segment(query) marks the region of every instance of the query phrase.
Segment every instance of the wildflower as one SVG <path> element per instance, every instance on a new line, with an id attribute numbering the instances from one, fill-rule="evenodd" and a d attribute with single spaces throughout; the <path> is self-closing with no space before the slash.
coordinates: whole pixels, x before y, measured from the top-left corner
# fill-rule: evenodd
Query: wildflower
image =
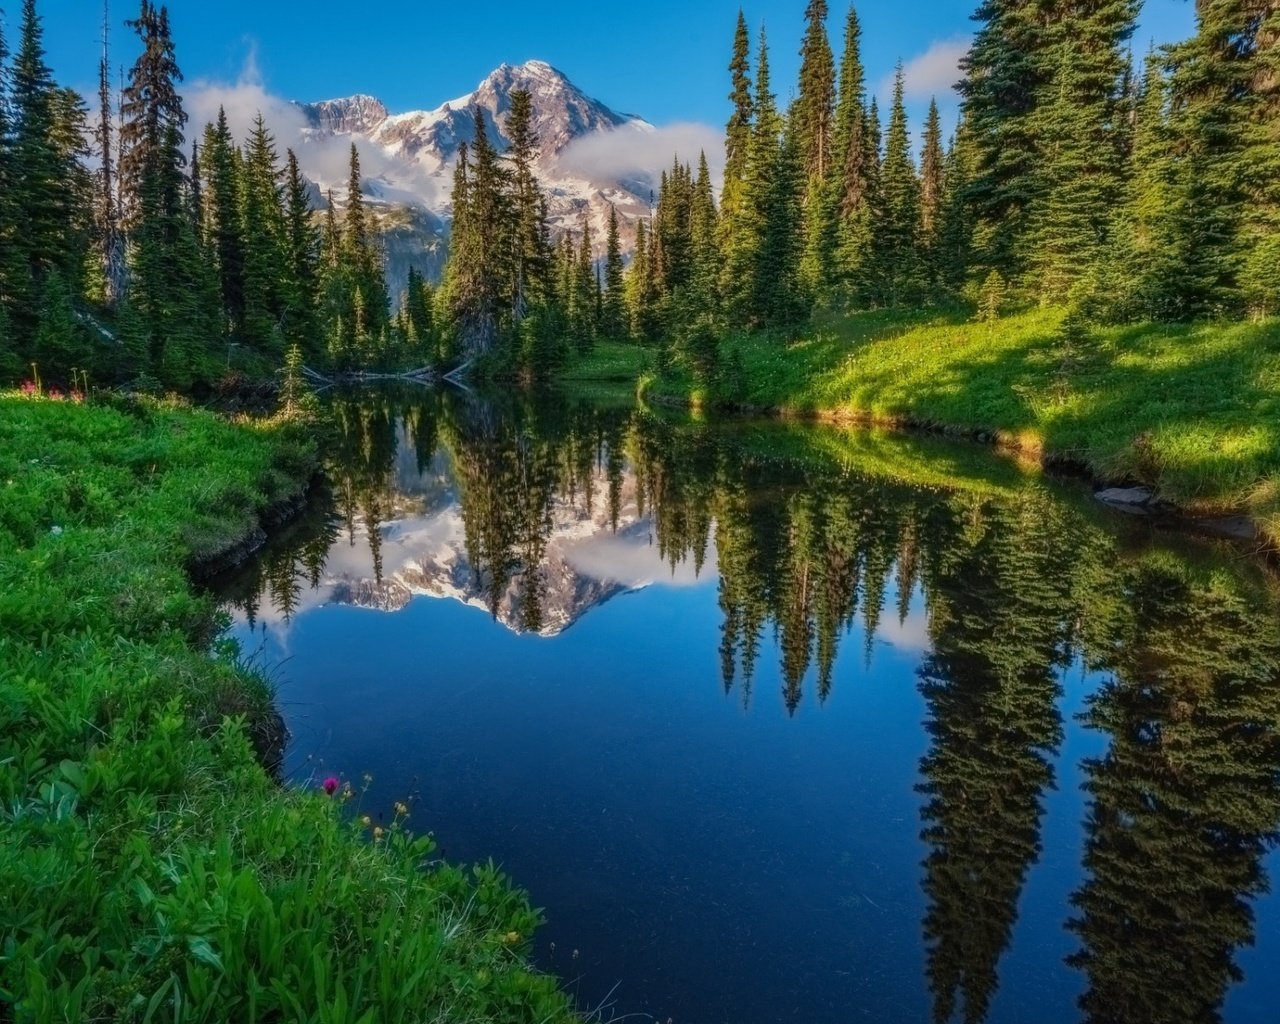
<path id="1" fill-rule="evenodd" d="M 50 534 L 55 537 L 59 537 L 63 535 L 64 531 L 63 526 L 56 525 L 50 528 Z"/>
<path id="2" fill-rule="evenodd" d="M 353 798 L 354 794 L 354 790 L 350 782 L 348 782 L 343 785 L 341 796 L 344 802 Z"/>
<path id="3" fill-rule="evenodd" d="M 520 941 L 520 934 L 516 931 L 512 930 L 505 934 L 503 938 L 504 945 L 514 945 Z"/>
<path id="4" fill-rule="evenodd" d="M 48 398 L 55 401 L 59 401 L 63 400 L 63 394 L 58 388 L 50 388 L 47 394 Z"/>
<path id="5" fill-rule="evenodd" d="M 83 403 L 85 396 L 83 392 L 79 390 L 72 390 L 69 394 L 69 396 L 74 403 Z"/>
<path id="6" fill-rule="evenodd" d="M 20 391 L 23 396 L 28 397 L 36 397 L 39 393 L 39 388 L 33 381 L 27 380 L 21 386 Z"/>
<path id="7" fill-rule="evenodd" d="M 394 806 L 395 812 L 397 816 L 408 816 L 409 810 L 408 806 L 405 803 L 397 801 Z"/>
<path id="8" fill-rule="evenodd" d="M 369 827 L 371 824 L 371 819 L 369 815 L 363 815 L 360 819 L 360 823 L 365 827 Z"/>
<path id="9" fill-rule="evenodd" d="M 385 834 L 384 829 L 380 826 L 374 828 L 373 835 L 376 842 L 380 842 L 383 838 Z"/>
<path id="10" fill-rule="evenodd" d="M 339 780 L 334 777 L 327 777 L 323 783 L 323 788 L 327 796 L 331 796 L 336 792 L 339 786 Z"/>

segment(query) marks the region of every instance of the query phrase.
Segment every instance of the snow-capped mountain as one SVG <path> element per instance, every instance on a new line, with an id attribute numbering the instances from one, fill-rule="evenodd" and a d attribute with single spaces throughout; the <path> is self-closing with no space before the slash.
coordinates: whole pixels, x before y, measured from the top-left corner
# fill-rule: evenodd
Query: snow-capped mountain
<path id="1" fill-rule="evenodd" d="M 586 217 L 598 247 L 602 247 L 610 205 L 627 225 L 649 214 L 654 183 L 642 168 L 617 177 L 593 173 L 584 162 L 574 160 L 573 143 L 619 132 L 621 142 L 633 142 L 654 130 L 640 117 L 619 113 L 583 93 L 565 75 L 545 62 L 534 60 L 515 66 L 504 64 L 487 76 L 473 91 L 430 110 L 392 114 L 379 99 L 365 95 L 297 105 L 308 126 L 303 136 L 316 144 L 345 136 L 374 148 L 381 165 L 365 180 L 365 194 L 396 232 L 388 241 L 388 280 L 394 294 L 403 284 L 411 264 L 433 277 L 439 271 L 444 255 L 443 239 L 451 216 L 450 188 L 460 146 L 475 139 L 475 111 L 481 111 L 490 138 L 501 152 L 508 147 L 504 131 L 513 92 L 526 89 L 532 98 L 533 126 L 538 142 L 537 176 L 548 195 L 553 231 L 579 232 Z M 307 146 L 298 154 L 304 169 L 324 193 L 331 189 L 340 199 L 346 182 L 329 180 L 308 164 Z M 624 226 L 624 241 L 629 240 L 630 230 Z"/>
<path id="2" fill-rule="evenodd" d="M 422 468 L 406 434 L 402 434 L 394 475 L 393 497 L 376 528 L 380 539 L 378 570 L 374 564 L 369 522 L 356 516 L 349 539 L 343 535 L 329 551 L 319 586 L 303 597 L 295 612 L 322 605 L 343 605 L 396 613 L 417 597 L 455 601 L 484 612 L 513 632 L 557 636 L 608 599 L 661 582 L 688 585 L 700 578 L 692 563 L 673 569 L 655 544 L 652 515 L 642 514 L 636 476 L 626 469 L 618 491 L 617 521 L 610 516 L 607 473 L 598 467 L 573 496 L 559 496 L 548 509 L 547 531 L 537 564 L 519 564 L 494 595 L 492 575 L 472 562 L 461 493 L 452 458 L 442 449 Z M 537 615 L 527 606 L 533 592 L 537 595 Z M 704 566 L 701 579 L 713 579 L 714 568 Z M 595 499 L 586 501 L 588 487 Z"/>

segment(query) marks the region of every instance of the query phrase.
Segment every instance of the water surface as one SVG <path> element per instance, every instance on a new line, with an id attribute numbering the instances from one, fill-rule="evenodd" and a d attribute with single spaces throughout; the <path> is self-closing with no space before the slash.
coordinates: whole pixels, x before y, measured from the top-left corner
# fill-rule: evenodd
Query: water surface
<path id="1" fill-rule="evenodd" d="M 881 434 L 773 424 L 706 424 L 554 396 L 493 400 L 457 394 L 376 391 L 334 400 L 329 498 L 224 591 L 238 639 L 273 672 L 292 737 L 285 771 L 300 786 L 332 773 L 374 776 L 362 806 L 376 815 L 409 798 L 415 826 L 433 831 L 448 858 L 498 861 L 546 911 L 536 955 L 588 1008 L 678 1024 L 879 1021 L 1273 1022 L 1280 1013 L 1280 901 L 1269 895 L 1280 816 L 1280 618 L 1275 579 L 1240 552 L 1099 512 L 1082 487 L 1055 484 L 979 449 Z"/>

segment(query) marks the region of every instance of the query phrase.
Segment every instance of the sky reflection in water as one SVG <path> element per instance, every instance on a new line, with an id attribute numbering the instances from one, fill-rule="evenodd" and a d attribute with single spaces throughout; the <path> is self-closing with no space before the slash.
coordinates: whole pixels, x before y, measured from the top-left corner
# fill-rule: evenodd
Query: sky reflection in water
<path id="1" fill-rule="evenodd" d="M 590 1006 L 688 1024 L 806 1021 L 1274 1021 L 1280 998 L 1280 905 L 1266 894 L 1280 814 L 1280 628 L 1274 579 L 1232 550 L 1159 534 L 1099 514 L 1077 489 L 1049 485 L 982 451 L 881 435 L 773 425 L 704 426 L 552 398 L 491 403 L 452 394 L 375 392 L 333 402 L 332 498 L 223 590 L 239 639 L 274 671 L 293 738 L 285 769 L 298 784 L 331 771 L 376 778 L 363 804 L 375 814 L 412 795 L 414 824 L 434 830 L 446 857 L 498 860 L 547 912 L 537 954 Z"/>

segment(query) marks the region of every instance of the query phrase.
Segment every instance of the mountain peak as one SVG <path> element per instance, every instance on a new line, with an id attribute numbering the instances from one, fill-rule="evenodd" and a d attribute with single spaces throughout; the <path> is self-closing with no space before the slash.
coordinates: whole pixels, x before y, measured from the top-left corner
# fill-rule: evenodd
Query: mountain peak
<path id="1" fill-rule="evenodd" d="M 538 59 L 531 59 L 519 64 L 502 63 L 487 77 L 491 78 L 511 73 L 521 73 L 532 76 L 546 76 L 567 81 L 566 75 L 545 61 Z"/>
<path id="2" fill-rule="evenodd" d="M 387 107 L 378 98 L 365 94 L 356 94 L 349 97 L 339 98 L 306 104 L 295 104 L 301 109 L 311 128 L 334 134 L 367 134 L 375 129 L 390 115 Z"/>
<path id="3" fill-rule="evenodd" d="M 462 145 L 474 142 L 477 113 L 482 117 L 490 141 L 500 153 L 510 144 L 505 133 L 514 93 L 523 89 L 531 95 L 531 132 L 536 140 L 534 169 L 547 191 L 550 219 L 555 230 L 580 231 L 585 218 L 600 238 L 614 210 L 627 222 L 649 215 L 647 196 L 652 186 L 641 175 L 594 169 L 589 163 L 575 163 L 569 148 L 576 142 L 613 133 L 650 129 L 643 120 L 614 110 L 583 92 L 569 77 L 545 60 L 531 59 L 519 64 L 501 64 L 480 81 L 473 91 L 435 107 L 391 114 L 378 99 L 366 94 L 298 106 L 310 126 L 305 138 L 319 147 L 335 135 L 367 140 L 375 149 L 366 163 L 365 193 L 382 208 L 418 205 L 415 222 L 429 220 L 443 229 L 452 215 L 448 189 Z M 398 222 L 404 231 L 388 236 L 388 278 L 393 288 L 402 287 L 412 258 L 410 251 L 417 228 Z M 419 269 L 438 270 L 438 264 L 419 263 Z M 437 260 L 437 247 L 422 257 Z M 321 188 L 335 182 L 316 178 Z M 307 169 L 309 153 L 299 153 Z"/>

